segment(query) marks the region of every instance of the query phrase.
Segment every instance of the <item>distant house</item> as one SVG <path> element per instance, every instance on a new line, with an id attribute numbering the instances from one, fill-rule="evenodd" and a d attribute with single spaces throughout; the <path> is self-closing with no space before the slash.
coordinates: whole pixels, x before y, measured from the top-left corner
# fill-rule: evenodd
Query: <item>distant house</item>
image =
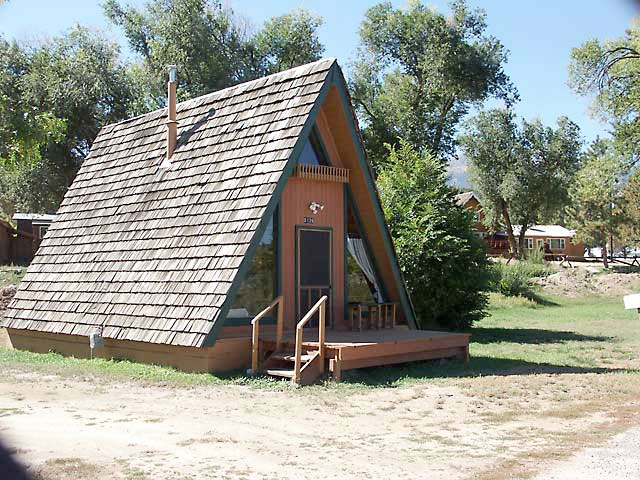
<path id="1" fill-rule="evenodd" d="M 472 191 L 470 191 L 455 195 L 456 203 L 463 208 L 473 211 L 474 217 L 473 229 L 480 238 L 485 238 L 487 235 L 487 230 L 484 224 L 484 215 L 479 197 Z"/>
<path id="2" fill-rule="evenodd" d="M 536 250 L 545 250 L 556 255 L 583 256 L 585 249 L 582 243 L 572 243 L 575 232 L 559 225 L 537 225 L 528 228 L 525 234 L 525 248 L 530 251 Z M 484 216 L 479 198 L 472 190 L 456 195 L 456 201 L 458 205 L 474 212 L 474 221 L 473 228 L 477 235 L 486 241 L 490 255 L 509 255 L 509 246 L 506 232 L 500 231 L 493 234 L 489 234 L 483 222 Z M 514 236 L 519 237 L 520 226 L 514 226 Z"/>
<path id="3" fill-rule="evenodd" d="M 583 243 L 572 243 L 576 232 L 559 225 L 535 225 L 527 229 L 525 233 L 525 248 L 530 251 L 535 249 L 551 251 L 555 255 L 584 256 L 585 248 Z M 521 229 L 520 226 L 514 226 L 514 235 L 518 237 Z"/>
<path id="4" fill-rule="evenodd" d="M 420 330 L 402 277 L 341 69 L 333 58 L 305 65 L 176 104 L 176 70 L 170 71 L 168 108 L 103 127 L 68 191 L 2 322 L 15 348 L 89 357 L 91 341 L 98 356 L 125 358 L 195 371 L 221 371 L 245 368 L 291 379 L 294 383 L 309 383 L 328 369 L 338 379 L 342 370 L 445 357 L 467 358 L 469 334 Z M 349 282 L 360 277 L 359 289 Z"/>
<path id="5" fill-rule="evenodd" d="M 43 239 L 49 227 L 55 218 L 55 215 L 51 214 L 15 213 L 12 218 L 16 223 L 18 230 L 32 234 L 36 239 L 41 240 Z"/>

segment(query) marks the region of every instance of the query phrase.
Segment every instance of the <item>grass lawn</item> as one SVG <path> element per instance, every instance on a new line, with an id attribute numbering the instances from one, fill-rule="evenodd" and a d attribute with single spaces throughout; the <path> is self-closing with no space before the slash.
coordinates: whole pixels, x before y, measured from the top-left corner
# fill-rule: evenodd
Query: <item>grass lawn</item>
<path id="1" fill-rule="evenodd" d="M 316 388 L 332 387 L 345 390 L 384 386 L 395 387 L 416 382 L 443 381 L 450 378 L 539 374 L 598 373 L 638 374 L 640 369 L 640 322 L 636 313 L 624 310 L 621 299 L 601 297 L 547 299 L 542 305 L 523 298 L 510 298 L 495 294 L 491 297 L 490 315 L 471 329 L 470 361 L 467 367 L 458 362 L 428 362 L 344 372 L 343 385 L 336 386 L 329 382 Z M 223 384 L 227 383 L 286 388 L 287 382 L 261 378 L 247 378 L 242 371 L 224 375 L 182 373 L 171 368 L 140 364 L 128 361 L 96 359 L 92 360 L 69 358 L 53 353 L 43 354 L 0 349 L 0 366 L 28 367 L 54 370 L 58 373 L 87 374 L 100 374 L 137 379 L 192 385 Z"/>
<path id="2" fill-rule="evenodd" d="M 27 267 L 25 266 L 4 265 L 0 265 L 0 288 L 10 285 L 17 285 L 21 280 L 25 274 Z"/>

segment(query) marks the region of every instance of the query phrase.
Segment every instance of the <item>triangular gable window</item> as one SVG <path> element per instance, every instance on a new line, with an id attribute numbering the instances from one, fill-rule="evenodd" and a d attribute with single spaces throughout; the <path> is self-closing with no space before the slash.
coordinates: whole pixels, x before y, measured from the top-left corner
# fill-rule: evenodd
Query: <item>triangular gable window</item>
<path id="1" fill-rule="evenodd" d="M 314 128 L 309 136 L 300 155 L 298 162 L 302 164 L 319 165 L 330 165 L 319 137 Z"/>

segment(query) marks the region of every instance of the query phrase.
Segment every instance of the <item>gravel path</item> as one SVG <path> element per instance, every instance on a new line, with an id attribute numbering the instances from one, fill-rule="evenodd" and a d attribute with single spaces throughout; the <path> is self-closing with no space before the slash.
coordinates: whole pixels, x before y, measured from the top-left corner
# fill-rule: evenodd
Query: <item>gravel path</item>
<path id="1" fill-rule="evenodd" d="M 567 480 L 586 479 L 609 480 L 635 480 L 640 479 L 640 425 L 612 438 L 605 446 L 585 449 L 567 460 L 555 465 L 549 470 L 537 476 L 534 480 Z"/>

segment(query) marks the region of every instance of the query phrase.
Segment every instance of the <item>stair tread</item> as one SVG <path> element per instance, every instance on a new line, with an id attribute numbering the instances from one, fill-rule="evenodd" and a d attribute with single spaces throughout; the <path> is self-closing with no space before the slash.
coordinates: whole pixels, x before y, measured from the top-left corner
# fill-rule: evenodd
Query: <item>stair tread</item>
<path id="1" fill-rule="evenodd" d="M 274 368 L 270 368 L 265 370 L 265 373 L 269 375 L 276 376 L 284 377 L 288 378 L 292 378 L 294 374 L 294 370 L 288 369 Z"/>
<path id="2" fill-rule="evenodd" d="M 295 361 L 295 352 L 277 352 L 273 354 L 272 353 L 271 358 L 289 361 Z M 315 352 L 309 353 L 301 355 L 301 362 L 307 362 L 311 360 L 315 354 Z"/>

